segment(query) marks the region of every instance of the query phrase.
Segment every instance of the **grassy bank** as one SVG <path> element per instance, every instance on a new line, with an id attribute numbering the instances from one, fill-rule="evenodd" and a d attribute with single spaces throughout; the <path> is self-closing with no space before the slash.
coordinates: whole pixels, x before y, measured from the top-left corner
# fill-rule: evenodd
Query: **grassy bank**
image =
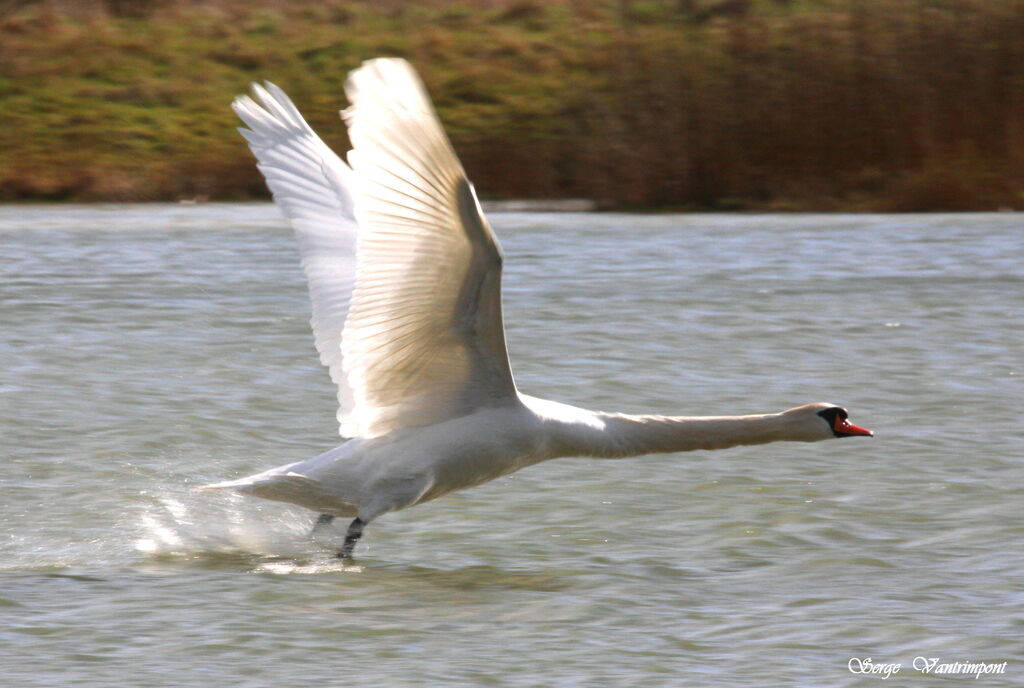
<path id="1" fill-rule="evenodd" d="M 278 0 L 96 0 L 0 0 L 0 200 L 162 200 L 199 196 L 220 199 L 260 198 L 266 193 L 236 127 L 228 102 L 252 80 L 269 79 L 285 88 L 329 144 L 342 151 L 347 147 L 337 114 L 346 72 L 370 56 L 408 56 L 422 72 L 457 149 L 483 195 L 495 198 L 591 197 L 614 207 L 910 210 L 1024 208 L 1024 2 L 1014 0 L 439 0 L 421 2 L 334 0 L 307 3 Z"/>

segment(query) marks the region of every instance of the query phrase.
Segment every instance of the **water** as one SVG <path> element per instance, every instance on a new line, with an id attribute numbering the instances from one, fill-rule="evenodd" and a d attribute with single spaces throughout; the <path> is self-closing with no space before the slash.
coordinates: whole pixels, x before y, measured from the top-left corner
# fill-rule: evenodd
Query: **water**
<path id="1" fill-rule="evenodd" d="M 874 679 L 849 672 L 851 657 L 902 663 L 898 686 L 930 681 L 909 666 L 917 655 L 952 661 L 1009 661 L 1005 676 L 980 678 L 977 685 L 1022 685 L 1024 442 L 1022 223 L 1020 215 L 860 216 L 755 216 L 497 215 L 492 218 L 506 251 L 506 316 L 513 367 L 522 390 L 598 409 L 686 414 L 744 414 L 824 400 L 844 404 L 877 438 L 767 446 L 613 461 L 563 459 L 379 520 L 369 528 L 352 567 L 332 560 L 344 523 L 312 542 L 306 536 L 315 514 L 287 505 L 195 491 L 191 488 L 310 456 L 334 445 L 334 390 L 313 353 L 304 283 L 289 235 L 271 205 L 9 207 L 0 209 L 0 523 L 0 672 L 16 686 L 289 685 L 676 686 L 869 685 Z"/>

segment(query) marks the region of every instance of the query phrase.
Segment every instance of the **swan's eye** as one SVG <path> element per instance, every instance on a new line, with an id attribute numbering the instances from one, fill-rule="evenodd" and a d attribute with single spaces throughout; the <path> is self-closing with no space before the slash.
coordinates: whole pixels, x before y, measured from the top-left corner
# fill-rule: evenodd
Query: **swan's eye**
<path id="1" fill-rule="evenodd" d="M 846 410 L 840 407 L 829 407 L 818 412 L 818 415 L 824 419 L 833 430 L 838 430 L 848 417 Z"/>

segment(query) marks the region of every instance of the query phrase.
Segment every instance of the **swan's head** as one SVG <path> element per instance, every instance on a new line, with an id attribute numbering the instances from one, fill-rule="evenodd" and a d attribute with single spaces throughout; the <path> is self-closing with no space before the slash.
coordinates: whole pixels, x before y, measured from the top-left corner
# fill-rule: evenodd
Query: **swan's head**
<path id="1" fill-rule="evenodd" d="M 811 441 L 826 439 L 860 436 L 873 436 L 873 431 L 855 425 L 849 422 L 849 415 L 846 409 L 833 404 L 823 403 L 816 403 L 790 409 L 782 413 L 789 418 Z"/>

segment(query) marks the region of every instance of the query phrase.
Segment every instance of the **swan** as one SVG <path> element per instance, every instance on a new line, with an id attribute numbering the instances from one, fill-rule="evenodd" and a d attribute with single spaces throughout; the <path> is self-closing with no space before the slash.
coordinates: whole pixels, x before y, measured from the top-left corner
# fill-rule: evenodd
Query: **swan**
<path id="1" fill-rule="evenodd" d="M 719 449 L 787 440 L 805 442 L 874 434 L 849 422 L 845 408 L 818 402 L 775 413 L 721 417 L 682 417 L 596 412 L 520 393 L 514 383 L 504 337 L 500 289 L 503 256 L 494 232 L 413 68 L 401 58 L 370 59 L 350 74 L 344 88 L 351 106 L 342 112 L 352 146 L 345 163 L 313 132 L 287 95 L 272 83 L 252 86 L 253 97 L 239 96 L 231 106 L 247 127 L 242 129 L 277 204 L 294 229 L 312 303 L 311 323 L 319 356 L 338 389 L 341 445 L 313 458 L 199 489 L 222 489 L 300 505 L 320 513 L 313 531 L 337 517 L 352 518 L 338 556 L 348 560 L 366 525 L 382 515 L 484 483 L 545 460 L 570 456 L 621 458 L 653 453 Z"/>

